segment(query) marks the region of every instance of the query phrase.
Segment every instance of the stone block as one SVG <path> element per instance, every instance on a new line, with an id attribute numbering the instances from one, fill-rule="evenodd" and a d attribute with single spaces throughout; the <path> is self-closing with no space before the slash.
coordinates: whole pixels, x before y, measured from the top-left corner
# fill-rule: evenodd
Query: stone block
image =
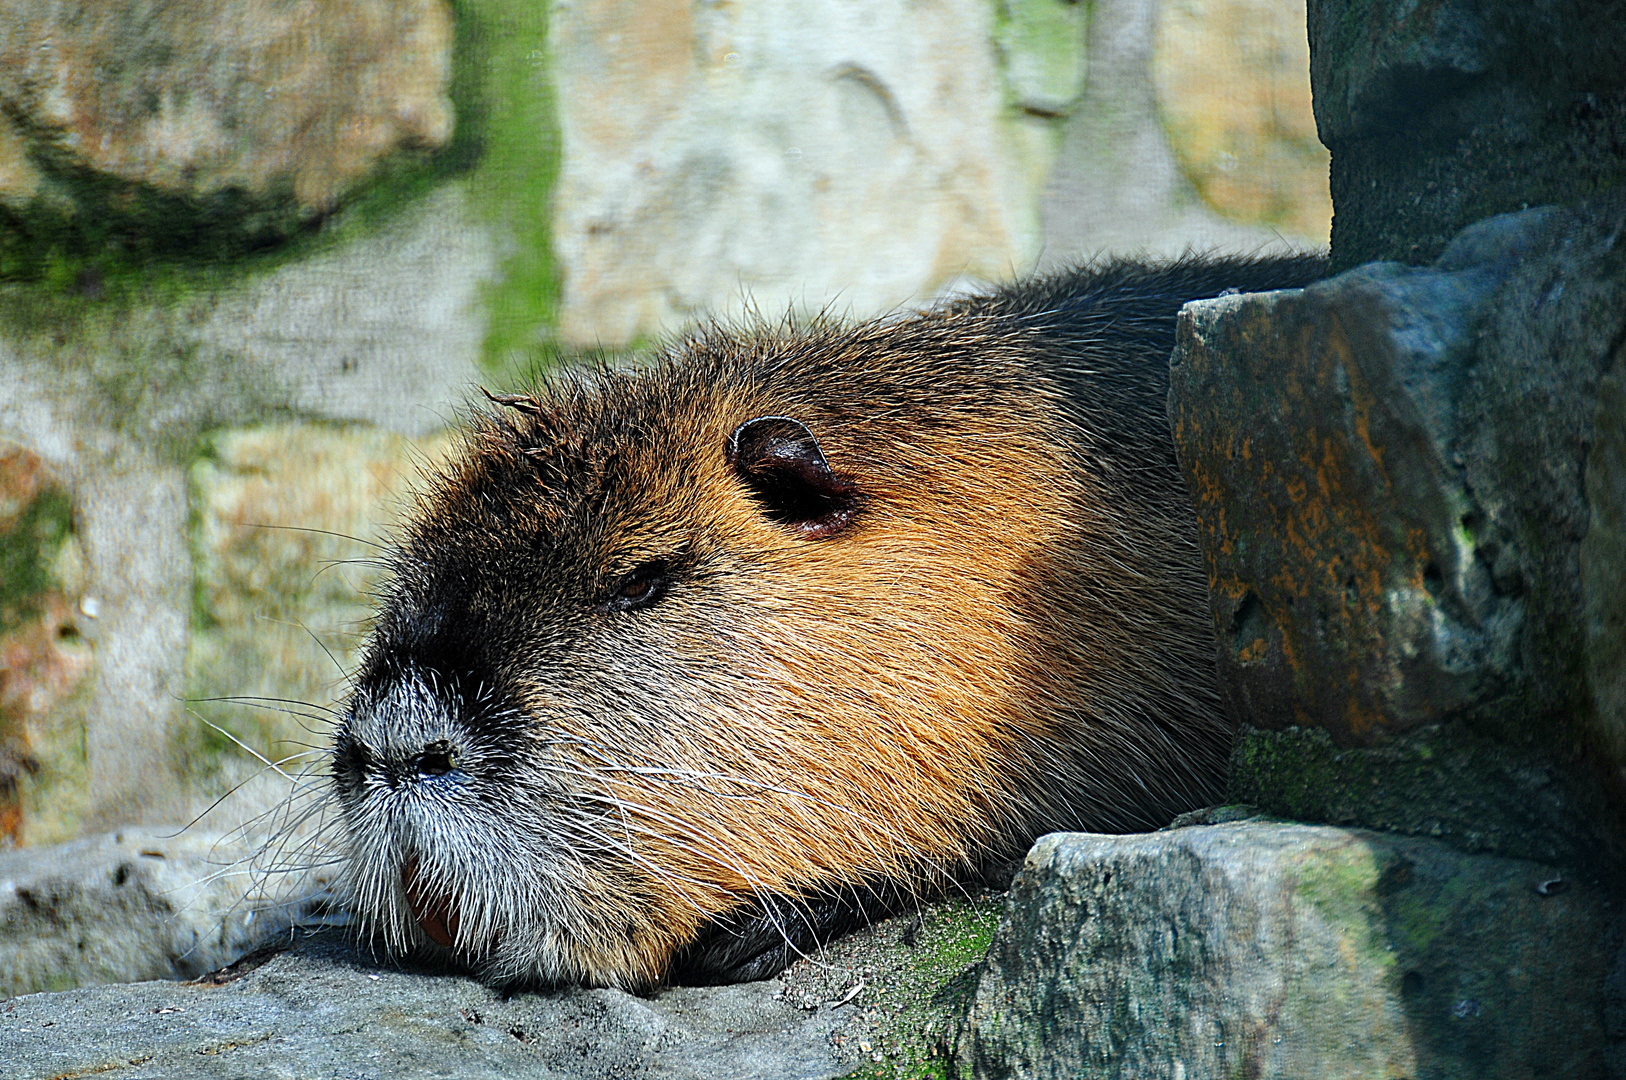
<path id="1" fill-rule="evenodd" d="M 1326 245 L 1333 210 L 1327 184 L 1328 152 L 1317 139 L 1308 78 L 1309 54 L 1305 33 L 1305 9 L 1301 0 L 1165 0 L 1159 12 L 1151 69 L 1161 125 L 1181 169 L 1204 204 L 1229 221 L 1273 228 L 1300 245 Z"/>
<path id="2" fill-rule="evenodd" d="M 83 737 L 78 725 L 67 721 L 64 708 L 90 676 L 95 658 L 83 632 L 85 573 L 82 548 L 74 528 L 72 497 L 69 487 L 41 456 L 21 446 L 0 440 L 0 848 L 21 843 L 43 823 L 48 834 L 52 811 L 43 806 L 55 786 L 65 780 L 75 787 L 83 784 Z"/>
<path id="3" fill-rule="evenodd" d="M 1060 146 L 1042 198 L 1043 246 L 1039 269 L 1060 267 L 1106 254 L 1146 253 L 1174 257 L 1192 249 L 1258 252 L 1292 250 L 1326 243 L 1330 206 L 1304 88 L 1309 58 L 1301 51 L 1302 11 L 1291 4 L 1244 0 L 1200 4 L 1177 0 L 1101 0 L 1088 6 L 1085 86 L 1059 134 Z"/>
<path id="4" fill-rule="evenodd" d="M 1194 499 L 1209 578 L 1223 693 L 1236 720 L 1260 729 L 1320 728 L 1340 750 L 1372 747 L 1427 726 L 1446 724 L 1448 739 L 1483 739 L 1511 754 L 1508 767 L 1548 768 L 1618 794 L 1626 758 L 1626 716 L 1620 710 L 1621 545 L 1617 393 L 1626 329 L 1626 253 L 1620 245 L 1626 205 L 1618 198 L 1568 212 L 1539 211 L 1489 220 L 1465 231 L 1430 269 L 1371 264 L 1303 290 L 1225 298 L 1189 305 L 1180 317 L 1169 404 L 1177 451 Z M 1582 848 L 1618 832 L 1612 823 L 1564 824 Z M 1585 819 L 1605 813 L 1590 796 L 1576 796 L 1567 812 Z M 1267 792 L 1257 796 L 1278 813 L 1304 813 Z"/>
<path id="5" fill-rule="evenodd" d="M 565 273 L 559 331 L 568 342 L 618 347 L 640 335 L 675 330 L 701 314 L 743 312 L 756 300 L 772 315 L 791 303 L 803 311 L 832 303 L 867 314 L 926 299 L 963 275 L 996 279 L 1029 262 L 1039 244 L 1020 138 L 1003 124 L 1005 90 L 994 43 L 993 6 L 968 0 L 922 6 L 898 0 L 856 6 L 822 0 L 694 6 L 686 0 L 651 0 L 637 5 L 591 0 L 553 8 L 552 47 L 563 147 L 562 171 L 553 204 L 555 246 Z"/>
<path id="6" fill-rule="evenodd" d="M 774 981 L 710 988 L 674 987 L 645 998 L 617 990 L 502 991 L 462 977 L 398 968 L 330 933 L 269 959 L 258 957 L 201 985 L 151 982 L 119 987 L 96 987 L 18 998 L 0 1008 L 0 1053 L 9 1079 L 37 1080 L 110 1071 L 133 1080 L 169 1078 L 442 1077 L 454 1080 L 501 1077 L 517 1080 L 763 1080 L 830 1080 L 851 1074 L 853 1065 L 831 1038 L 851 1021 L 853 1008 L 807 1007 L 783 995 Z"/>
<path id="7" fill-rule="evenodd" d="M 959 1063 L 978 1078 L 1220 1077 L 1481 1080 L 1532 1076 L 1602 1077 L 1626 1032 L 1605 1026 L 1605 1008 L 1618 1009 L 1619 988 L 1606 993 L 1621 913 L 1610 892 L 1537 863 L 1460 853 L 1438 842 L 1354 830 L 1244 821 L 1125 836 L 1056 833 L 1037 842 L 1017 877 L 958 1040 Z"/>
<path id="8" fill-rule="evenodd" d="M 1378 259 L 1424 264 L 1434 259 L 1458 231 L 1481 218 L 1543 204 L 1567 204 L 1626 182 L 1626 33 L 1626 5 L 1617 0 L 1497 0 L 1418 3 L 1413 0 L 1309 0 L 1308 21 L 1315 112 L 1320 138 L 1332 152 L 1330 176 L 1335 213 L 1331 250 L 1335 270 Z"/>
<path id="9" fill-rule="evenodd" d="M 452 17 L 445 0 L 347 0 L 319 5 L 218 0 L 178 5 L 7 1 L 0 5 L 0 112 L 0 204 L 19 213 L 18 223 L 33 234 L 80 226 L 99 239 L 165 252 L 185 243 L 256 246 L 285 237 L 327 211 L 401 148 L 434 149 L 449 140 L 454 120 L 447 92 L 451 74 Z"/>
<path id="10" fill-rule="evenodd" d="M 194 607 L 188 658 L 188 694 L 197 721 L 184 743 L 196 755 L 185 771 L 204 775 L 241 756 L 236 746 L 201 721 L 213 724 L 295 773 L 326 743 L 332 722 L 329 709 L 345 690 L 372 611 L 372 591 L 380 581 L 379 544 L 406 503 L 414 480 L 450 443 L 444 436 L 415 440 L 370 428 L 290 424 L 216 432 L 191 470 Z M 258 768 L 243 759 L 234 768 Z"/>

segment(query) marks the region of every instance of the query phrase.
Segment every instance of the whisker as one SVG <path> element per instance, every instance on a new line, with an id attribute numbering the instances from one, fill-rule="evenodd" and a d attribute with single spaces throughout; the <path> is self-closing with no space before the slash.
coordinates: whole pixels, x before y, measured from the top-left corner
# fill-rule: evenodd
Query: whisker
<path id="1" fill-rule="evenodd" d="M 332 537 L 342 539 L 374 548 L 380 551 L 388 551 L 387 547 L 380 543 L 340 532 L 317 528 L 276 524 L 251 522 L 245 523 L 246 527 L 259 529 L 302 532 Z"/>

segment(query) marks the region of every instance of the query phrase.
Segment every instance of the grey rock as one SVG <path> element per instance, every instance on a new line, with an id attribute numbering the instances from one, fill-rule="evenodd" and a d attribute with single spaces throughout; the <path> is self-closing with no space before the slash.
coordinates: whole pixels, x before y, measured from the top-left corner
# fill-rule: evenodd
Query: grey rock
<path id="1" fill-rule="evenodd" d="M 508 1077 L 544 1080 L 677 1080 L 822 1080 L 847 1073 L 830 1039 L 851 1012 L 825 1004 L 809 1011 L 779 996 L 774 981 L 719 988 L 672 988 L 645 998 L 610 989 L 505 994 L 465 978 L 382 966 L 332 933 L 308 940 L 223 985 L 158 983 L 87 989 L 17 998 L 0 1010 L 0 1059 L 18 1080 L 114 1070 L 128 1078 L 215 1077 Z"/>
<path id="2" fill-rule="evenodd" d="M 1479 5 L 1452 0 L 1437 4 L 1351 3 L 1346 0 L 1310 0 L 1307 13 L 1312 42 L 1312 78 L 1316 87 L 1314 103 L 1320 137 L 1327 146 L 1381 128 L 1401 125 L 1432 97 L 1451 93 L 1465 82 L 1490 70 L 1493 57 Z"/>
<path id="3" fill-rule="evenodd" d="M 1308 19 L 1315 115 L 1321 140 L 1333 152 L 1330 177 L 1335 213 L 1332 232 L 1333 267 L 1342 269 L 1380 258 L 1425 264 L 1463 227 L 1485 217 L 1543 204 L 1568 204 L 1626 181 L 1626 5 L 1619 0 L 1496 0 L 1420 4 L 1410 0 L 1309 0 Z"/>
<path id="4" fill-rule="evenodd" d="M 1604 1031 L 1603 1006 L 1620 912 L 1607 891 L 1536 863 L 1460 853 L 1438 842 L 1353 830 L 1257 822 L 1194 827 L 1132 836 L 1057 834 L 1040 839 L 1017 877 L 958 1042 L 959 1063 L 976 1077 L 1424 1077 L 1447 1080 L 1530 1076 L 1600 1076 L 1626 1031 Z"/>
<path id="5" fill-rule="evenodd" d="M 167 729 L 181 694 L 187 639 L 191 566 L 184 532 L 189 512 L 184 471 L 166 462 L 121 446 L 76 486 L 75 495 L 87 565 L 92 568 L 85 600 L 81 601 L 84 635 L 96 653 L 95 684 L 86 707 L 83 732 L 92 820 L 112 823 L 139 819 L 149 812 L 174 817 L 182 808 L 163 804 L 175 785 L 167 739 L 152 737 Z"/>
<path id="6" fill-rule="evenodd" d="M 226 365 L 275 385 L 285 396 L 252 418 L 265 419 L 277 407 L 311 417 L 368 422 L 389 431 L 419 436 L 445 428 L 483 373 L 479 363 L 487 322 L 479 294 L 497 275 L 498 243 L 470 209 L 464 185 L 451 182 L 404 207 L 377 232 L 250 281 L 221 295 L 196 330 L 195 347 Z M 215 424 L 234 422 L 218 402 L 208 406 Z"/>
<path id="7" fill-rule="evenodd" d="M 0 852 L 0 998 L 94 984 L 195 977 L 227 964 L 264 942 L 286 936 L 294 921 L 320 921 L 321 879 L 285 880 L 256 873 L 252 858 L 256 848 L 237 839 L 198 831 L 129 829 L 57 845 Z"/>
<path id="8" fill-rule="evenodd" d="M 1190 305 L 1181 315 L 1169 403 L 1176 448 L 1193 494 L 1210 580 L 1223 692 L 1236 720 L 1262 730 L 1318 729 L 1330 737 L 1329 750 L 1354 752 L 1434 724 L 1447 726 L 1429 747 L 1498 760 L 1499 776 L 1522 769 L 1570 786 L 1545 828 L 1505 827 L 1455 811 L 1454 837 L 1498 833 L 1505 841 L 1550 846 L 1511 850 L 1552 858 L 1587 857 L 1619 843 L 1601 791 L 1626 760 L 1626 718 L 1614 704 L 1620 683 L 1618 583 L 1626 554 L 1618 533 L 1620 425 L 1606 405 L 1626 323 L 1625 201 L 1614 198 L 1566 212 L 1540 211 L 1481 222 L 1457 238 L 1434 269 L 1370 264 L 1304 290 L 1220 299 Z M 1244 735 L 1231 795 L 1290 816 L 1319 819 L 1334 792 L 1350 789 L 1353 765 L 1293 777 L 1314 755 L 1271 761 L 1280 748 Z M 1355 814 L 1333 820 L 1434 831 L 1427 813 L 1408 826 Z M 1508 812 L 1539 805 L 1499 780 Z M 1443 781 L 1440 762 L 1418 768 Z"/>

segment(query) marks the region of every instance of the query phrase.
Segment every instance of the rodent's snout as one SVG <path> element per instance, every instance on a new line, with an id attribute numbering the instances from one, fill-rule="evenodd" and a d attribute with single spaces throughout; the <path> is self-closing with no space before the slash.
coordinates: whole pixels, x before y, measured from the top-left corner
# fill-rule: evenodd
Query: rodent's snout
<path id="1" fill-rule="evenodd" d="M 489 912 L 471 927 L 463 915 L 471 906 L 472 854 L 487 862 L 493 849 L 510 842 L 502 815 L 491 812 L 494 793 L 504 789 L 504 770 L 513 758 L 500 748 L 511 742 L 523 719 L 483 685 L 467 693 L 457 678 L 409 665 L 371 671 L 360 680 L 332 749 L 332 781 L 352 850 L 349 885 L 360 913 L 398 947 L 411 946 L 415 928 L 430 941 L 473 960 L 490 951 L 497 939 Z"/>
<path id="2" fill-rule="evenodd" d="M 429 738 L 417 751 L 410 745 L 389 747 L 381 751 L 371 748 L 352 731 L 346 730 L 339 734 L 334 755 L 334 777 L 340 784 L 354 788 L 370 782 L 377 782 L 393 789 L 403 785 L 446 776 L 458 770 L 464 756 L 461 745 L 446 737 Z"/>
<path id="3" fill-rule="evenodd" d="M 336 793 L 352 825 L 361 826 L 360 814 L 376 814 L 380 825 L 388 824 L 392 843 L 399 848 L 413 831 L 422 831 L 450 815 L 466 821 L 470 805 L 489 801 L 494 792 L 504 787 L 526 743 L 529 724 L 523 711 L 489 683 L 400 661 L 376 665 L 359 680 L 332 746 L 331 770 Z"/>
<path id="4" fill-rule="evenodd" d="M 488 718 L 487 727 L 501 726 L 488 691 L 470 697 L 461 691 L 456 681 L 433 672 L 410 668 L 371 680 L 358 687 L 336 736 L 333 751 L 333 775 L 343 795 L 356 795 L 366 785 L 380 785 L 393 790 L 421 783 L 469 780 L 469 767 L 483 756 L 478 752 L 475 731 L 482 713 Z"/>

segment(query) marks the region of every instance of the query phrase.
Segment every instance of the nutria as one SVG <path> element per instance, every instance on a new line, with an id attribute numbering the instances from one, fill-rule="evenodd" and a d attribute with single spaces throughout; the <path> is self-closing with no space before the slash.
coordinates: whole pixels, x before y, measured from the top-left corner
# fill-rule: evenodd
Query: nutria
<path id="1" fill-rule="evenodd" d="M 1031 281 L 913 315 L 843 327 L 832 320 L 699 330 L 638 367 L 563 372 L 474 413 L 460 457 L 426 484 L 390 558 L 391 577 L 330 759 L 355 910 L 393 949 L 438 952 L 496 981 L 642 986 L 674 976 L 718 981 L 766 976 L 825 936 L 902 900 L 964 880 L 1051 830 L 1127 831 L 1152 828 L 1220 796 L 1231 732 L 1216 694 L 1214 637 L 1191 512 L 1171 443 L 1164 405 L 1176 310 L 1190 298 L 1303 285 L 1324 273 L 1319 258 L 1109 264 Z"/>

